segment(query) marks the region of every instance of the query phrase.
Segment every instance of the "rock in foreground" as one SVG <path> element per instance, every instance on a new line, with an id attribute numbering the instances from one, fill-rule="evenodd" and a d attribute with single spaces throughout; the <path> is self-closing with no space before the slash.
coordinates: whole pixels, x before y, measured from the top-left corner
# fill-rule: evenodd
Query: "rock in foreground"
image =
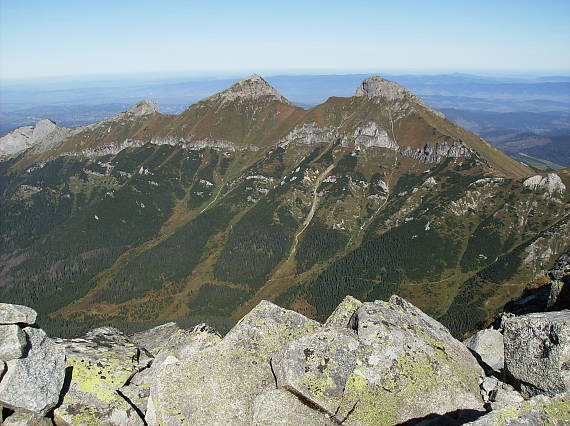
<path id="1" fill-rule="evenodd" d="M 0 381 L 0 405 L 11 409 L 27 411 L 44 416 L 57 405 L 64 380 L 65 372 L 65 354 L 63 349 L 47 336 L 43 330 L 30 327 L 25 327 L 23 331 L 29 344 L 25 357 L 10 360 L 6 362 L 6 370 Z"/>
<path id="2" fill-rule="evenodd" d="M 568 367 L 570 363 L 570 310 L 554 312 L 537 313 L 508 318 L 503 321 L 505 356 L 505 366 L 507 374 L 518 386 L 523 394 L 529 396 L 544 393 L 551 395 L 570 391 L 570 371 Z"/>

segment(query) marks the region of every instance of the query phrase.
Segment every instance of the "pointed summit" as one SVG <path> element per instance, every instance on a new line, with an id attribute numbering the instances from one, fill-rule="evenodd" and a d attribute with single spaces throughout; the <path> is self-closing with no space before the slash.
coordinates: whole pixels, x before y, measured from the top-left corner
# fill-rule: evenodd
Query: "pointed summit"
<path id="1" fill-rule="evenodd" d="M 415 96 L 408 90 L 402 86 L 396 83 L 378 76 L 373 76 L 366 79 L 361 83 L 354 96 L 365 96 L 369 98 L 385 98 L 392 101 L 397 100 L 401 100 L 411 96 L 415 98 Z"/>
<path id="2" fill-rule="evenodd" d="M 254 74 L 249 77 L 232 85 L 231 87 L 213 96 L 214 97 L 220 96 L 224 101 L 243 100 L 254 100 L 262 98 L 266 98 L 290 105 L 292 104 L 260 76 L 256 74 Z"/>
<path id="3" fill-rule="evenodd" d="M 135 105 L 127 109 L 125 113 L 132 115 L 139 116 L 149 115 L 154 113 L 158 113 L 159 109 L 156 103 L 150 100 L 146 99 L 139 102 Z"/>

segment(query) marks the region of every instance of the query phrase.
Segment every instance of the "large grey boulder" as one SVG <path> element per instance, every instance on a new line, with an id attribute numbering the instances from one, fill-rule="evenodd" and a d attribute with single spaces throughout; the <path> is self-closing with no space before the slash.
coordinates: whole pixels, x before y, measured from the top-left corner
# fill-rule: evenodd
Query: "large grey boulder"
<path id="1" fill-rule="evenodd" d="M 187 360 L 171 364 L 164 367 L 151 387 L 151 393 L 146 418 L 148 424 L 214 424 L 239 425 L 251 423 L 253 417 L 254 405 L 257 396 L 276 387 L 269 360 L 290 342 L 302 336 L 314 333 L 322 325 L 295 312 L 286 310 L 264 300 L 251 311 L 217 344 L 196 353 Z"/>
<path id="2" fill-rule="evenodd" d="M 334 416 L 341 404 L 344 390 L 348 376 L 353 370 L 356 365 L 359 347 L 359 343 L 354 334 L 347 329 L 335 328 L 321 330 L 314 334 L 301 337 L 289 344 L 270 361 L 277 380 L 277 385 L 294 393 L 302 399 Z"/>
<path id="3" fill-rule="evenodd" d="M 326 321 L 324 325 L 327 327 L 332 327 L 349 328 L 351 320 L 357 310 L 363 303 L 351 296 L 346 296 L 329 317 Z"/>
<path id="4" fill-rule="evenodd" d="M 119 390 L 126 385 L 134 374 L 148 365 L 151 359 L 145 351 L 134 344 L 119 330 L 109 327 L 103 327 L 88 332 L 83 338 L 73 339 L 58 339 L 57 343 L 67 352 L 67 366 L 72 368 L 70 385 L 61 405 L 55 410 L 54 414 L 59 421 L 71 424 L 105 424 L 142 425 L 143 421 L 136 409 L 129 402 Z"/>
<path id="5" fill-rule="evenodd" d="M 37 316 L 36 311 L 26 306 L 12 304 L 0 303 L 0 324 L 14 324 L 31 325 L 35 324 Z"/>
<path id="6" fill-rule="evenodd" d="M 504 367 L 504 347 L 503 336 L 500 331 L 493 329 L 486 329 L 480 331 L 468 339 L 464 341 L 465 345 L 474 352 L 478 354 L 482 361 L 489 367 L 496 372 L 500 372 Z"/>
<path id="7" fill-rule="evenodd" d="M 467 424 L 473 426 L 520 426 L 527 425 L 532 426 L 536 425 L 565 426 L 570 425 L 570 394 L 564 393 L 555 396 L 551 398 L 544 395 L 536 396 L 526 401 L 522 401 L 518 403 L 498 410 L 494 410 L 487 414 L 472 422 Z"/>
<path id="8" fill-rule="evenodd" d="M 338 425 L 338 422 L 333 421 L 327 414 L 311 408 L 301 401 L 298 397 L 283 389 L 272 389 L 261 394 L 256 397 L 253 406 L 253 419 L 251 423 L 255 426 L 275 426 L 280 425 L 284 426 L 295 425 L 310 425 L 329 426 Z"/>
<path id="9" fill-rule="evenodd" d="M 359 341 L 361 345 L 356 367 L 347 380 L 342 403 L 336 416 L 341 422 L 348 416 L 344 424 L 365 425 L 391 425 L 434 414 L 442 414 L 467 410 L 484 410 L 477 378 L 483 375 L 483 371 L 473 356 L 463 344 L 452 337 L 445 327 L 400 297 L 392 296 L 388 302 L 379 301 L 363 304 L 358 310 L 355 317 Z"/>
<path id="10" fill-rule="evenodd" d="M 8 324 L 6 325 L 0 325 L 0 360 L 6 361 L 18 358 L 24 355 L 24 352 L 27 342 L 26 338 L 21 328 L 15 324 Z"/>
<path id="11" fill-rule="evenodd" d="M 28 351 L 25 357 L 11 360 L 6 362 L 7 369 L 0 383 L 0 405 L 12 409 L 32 412 L 43 416 L 56 406 L 63 386 L 65 373 L 65 351 L 52 340 L 48 338 L 43 330 L 29 327 L 23 329 L 29 343 Z"/>
<path id="12" fill-rule="evenodd" d="M 503 321 L 505 354 L 505 367 L 507 375 L 517 384 L 524 396 L 532 396 L 540 393 L 555 394 L 570 391 L 570 339 L 570 310 L 554 312 L 536 313 L 508 318 Z"/>

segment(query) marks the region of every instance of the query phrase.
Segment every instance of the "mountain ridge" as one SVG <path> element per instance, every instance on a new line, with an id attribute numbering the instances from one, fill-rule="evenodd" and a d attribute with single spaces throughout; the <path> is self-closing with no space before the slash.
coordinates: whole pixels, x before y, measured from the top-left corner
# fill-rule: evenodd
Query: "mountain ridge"
<path id="1" fill-rule="evenodd" d="M 110 120 L 79 129 L 57 146 L 39 154 L 31 150 L 1 163 L 2 237 L 7 254 L 0 259 L 0 297 L 36 307 L 47 325 L 75 335 L 89 325 L 109 323 L 137 329 L 157 320 L 209 321 L 225 330 L 264 298 L 322 320 L 349 293 L 363 299 L 381 299 L 397 292 L 444 322 L 459 337 L 490 318 L 522 290 L 569 242 L 567 209 L 570 183 L 566 172 L 556 172 L 565 189 L 552 177 L 539 176 L 524 184 L 533 173 L 443 117 L 438 116 L 404 92 L 405 102 L 361 97 L 333 98 L 308 111 L 262 95 L 263 100 L 208 98 L 192 105 L 181 115 L 148 114 Z"/>
<path id="2" fill-rule="evenodd" d="M 404 119 L 417 108 L 420 118 L 436 128 L 444 129 L 443 138 L 466 139 L 467 143 L 478 152 L 495 168 L 509 175 L 522 176 L 532 174 L 528 168 L 512 159 L 476 136 L 448 121 L 443 114 L 431 108 L 415 95 L 400 85 L 378 76 L 367 78 L 360 84 L 352 98 L 331 98 L 324 103 L 308 110 L 295 107 L 259 76 L 254 75 L 192 105 L 184 112 L 176 116 L 165 116 L 159 113 L 157 106 L 150 101 L 142 101 L 124 112 L 101 122 L 75 129 L 72 133 L 84 133 L 64 144 L 59 152 L 71 152 L 80 147 L 94 148 L 87 139 L 94 139 L 89 135 L 84 134 L 110 121 L 118 123 L 106 129 L 108 136 L 101 138 L 102 129 L 96 136 L 97 143 L 104 141 L 112 142 L 118 138 L 148 140 L 152 137 L 178 138 L 186 141 L 199 140 L 225 140 L 242 145 L 255 145 L 262 148 L 273 144 L 299 125 L 311 124 L 311 119 L 322 123 L 325 127 L 338 125 L 339 129 L 354 130 L 358 123 L 349 117 L 324 117 L 317 111 L 330 109 L 330 103 L 341 103 L 332 108 L 349 109 L 354 114 L 371 116 L 369 111 L 385 109 L 389 115 L 382 117 L 375 116 L 374 121 L 383 121 L 384 131 L 391 132 L 394 139 L 394 120 Z M 427 129 L 418 130 L 424 140 L 418 140 L 418 135 L 405 134 L 399 138 L 416 149 L 424 148 L 433 137 Z M 257 110 L 241 112 L 231 103 L 256 102 L 263 98 L 264 107 L 256 106 Z M 374 107 L 353 102 L 359 98 L 367 98 L 377 105 L 383 98 L 393 105 Z M 127 126 L 119 123 L 128 117 L 145 121 Z M 256 125 L 241 128 L 243 121 L 259 123 Z M 391 112 L 393 108 L 395 117 Z"/>

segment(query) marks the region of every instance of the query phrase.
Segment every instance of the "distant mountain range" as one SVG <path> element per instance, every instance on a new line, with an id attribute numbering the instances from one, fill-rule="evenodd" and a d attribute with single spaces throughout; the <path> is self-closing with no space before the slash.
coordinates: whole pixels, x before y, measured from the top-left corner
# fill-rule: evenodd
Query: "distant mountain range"
<path id="1" fill-rule="evenodd" d="M 192 324 L 206 320 L 224 330 L 264 298 L 318 319 L 326 318 L 348 293 L 362 300 L 384 299 L 397 292 L 447 325 L 458 337 L 489 321 L 570 244 L 569 202 L 570 170 L 539 174 L 453 122 L 403 86 L 380 77 L 370 77 L 355 85 L 352 97 L 332 97 L 309 109 L 300 108 L 255 74 L 188 107 L 178 114 L 162 114 L 152 100 L 141 102 L 103 121 L 69 129 L 47 121 L 18 130 L 0 139 L 1 218 L 0 299 L 32 306 L 40 313 L 44 327 L 71 336 L 99 324 L 113 324 L 131 331 L 169 320 Z"/>

